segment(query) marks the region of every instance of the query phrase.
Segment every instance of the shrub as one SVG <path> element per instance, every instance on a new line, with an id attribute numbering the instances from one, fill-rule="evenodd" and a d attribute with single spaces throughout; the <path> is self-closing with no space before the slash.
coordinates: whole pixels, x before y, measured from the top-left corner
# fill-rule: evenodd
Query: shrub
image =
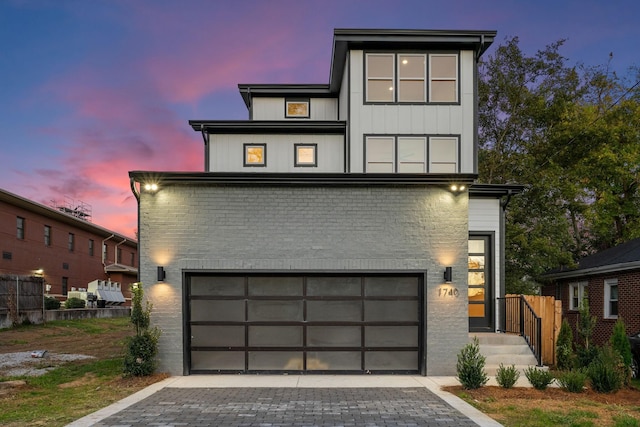
<path id="1" fill-rule="evenodd" d="M 544 390 L 553 382 L 554 378 L 552 373 L 547 370 L 534 367 L 527 367 L 524 372 L 526 377 L 533 387 L 538 390 Z"/>
<path id="2" fill-rule="evenodd" d="M 556 367 L 560 370 L 570 370 L 573 366 L 575 356 L 573 350 L 573 335 L 572 330 L 566 318 L 561 322 L 561 325 L 556 344 Z"/>
<path id="3" fill-rule="evenodd" d="M 73 297 L 72 297 L 66 300 L 64 305 L 66 309 L 85 308 L 85 301 L 79 298 Z"/>
<path id="4" fill-rule="evenodd" d="M 498 384 L 502 387 L 507 389 L 512 388 L 520 377 L 520 372 L 515 368 L 515 364 L 508 367 L 504 367 L 502 362 L 496 372 L 496 380 Z"/>
<path id="5" fill-rule="evenodd" d="M 598 392 L 603 393 L 607 393 L 617 391 L 623 386 L 626 375 L 624 364 L 620 355 L 609 346 L 600 348 L 596 357 L 588 369 L 588 375 L 593 389 Z"/>
<path id="6" fill-rule="evenodd" d="M 584 370 L 578 369 L 579 370 L 567 371 L 561 372 L 557 379 L 557 381 L 561 388 L 567 391 L 574 393 L 581 393 L 584 389 L 586 381 L 588 377 Z"/>
<path id="7" fill-rule="evenodd" d="M 628 385 L 630 383 L 631 375 L 632 354 L 629 339 L 628 339 L 624 322 L 622 318 L 618 318 L 614 326 L 611 338 L 610 339 L 610 343 L 613 350 L 619 354 L 622 360 L 626 374 L 624 377 L 624 383 Z"/>
<path id="8" fill-rule="evenodd" d="M 61 305 L 60 301 L 53 297 L 46 296 L 45 299 L 45 309 L 48 310 L 54 310 L 59 309 Z"/>
<path id="9" fill-rule="evenodd" d="M 480 354 L 479 347 L 479 342 L 476 336 L 474 337 L 473 342 L 466 345 L 457 356 L 457 378 L 465 389 L 476 389 L 485 385 L 488 379 L 484 369 L 486 358 Z"/>
<path id="10" fill-rule="evenodd" d="M 147 301 L 145 309 L 142 308 L 143 291 L 141 283 L 137 283 L 131 288 L 132 302 L 131 322 L 135 328 L 135 335 L 131 337 L 127 340 L 126 351 L 123 369 L 125 376 L 146 376 L 150 375 L 155 371 L 158 340 L 160 332 L 157 328 L 149 328 L 150 322 L 150 313 L 152 309 L 152 305 Z"/>

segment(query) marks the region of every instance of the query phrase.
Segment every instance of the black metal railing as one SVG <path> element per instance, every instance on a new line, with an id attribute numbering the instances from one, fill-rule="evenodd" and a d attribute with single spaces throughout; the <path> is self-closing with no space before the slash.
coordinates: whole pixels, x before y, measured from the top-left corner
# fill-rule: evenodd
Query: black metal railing
<path id="1" fill-rule="evenodd" d="M 499 306 L 501 314 L 499 332 L 514 333 L 518 334 L 524 338 L 537 360 L 538 366 L 542 366 L 542 319 L 538 317 L 523 295 L 517 295 L 498 298 Z"/>

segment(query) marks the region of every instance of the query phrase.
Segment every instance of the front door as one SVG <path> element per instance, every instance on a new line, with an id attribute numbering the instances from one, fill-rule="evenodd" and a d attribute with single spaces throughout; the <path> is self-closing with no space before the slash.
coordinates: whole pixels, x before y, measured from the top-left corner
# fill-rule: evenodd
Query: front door
<path id="1" fill-rule="evenodd" d="M 492 300 L 493 302 L 492 258 L 493 248 L 491 236 L 487 235 L 470 235 L 468 245 L 468 300 L 469 328 L 470 332 L 492 332 L 494 329 Z"/>

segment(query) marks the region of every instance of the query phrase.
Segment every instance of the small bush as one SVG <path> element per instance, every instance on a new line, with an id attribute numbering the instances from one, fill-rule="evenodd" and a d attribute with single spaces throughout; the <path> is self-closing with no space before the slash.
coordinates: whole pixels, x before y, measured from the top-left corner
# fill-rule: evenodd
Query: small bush
<path id="1" fill-rule="evenodd" d="M 85 301 L 79 298 L 73 297 L 72 297 L 66 300 L 64 305 L 66 309 L 85 308 Z"/>
<path id="2" fill-rule="evenodd" d="M 620 355 L 609 346 L 606 346 L 598 350 L 597 356 L 588 368 L 588 375 L 593 389 L 598 392 L 603 393 L 608 393 L 616 391 L 622 388 L 626 377 L 625 373 L 626 369 Z"/>
<path id="3" fill-rule="evenodd" d="M 564 319 L 561 325 L 556 344 L 556 367 L 560 370 L 570 370 L 573 366 L 575 357 L 573 349 L 573 335 L 572 330 L 567 320 Z"/>
<path id="4" fill-rule="evenodd" d="M 631 368 L 633 356 L 631 350 L 631 346 L 627 336 L 625 324 L 622 318 L 618 318 L 614 326 L 610 342 L 612 348 L 620 355 L 625 369 L 624 384 L 626 385 L 630 384 L 631 376 Z"/>
<path id="5" fill-rule="evenodd" d="M 515 364 L 508 367 L 504 367 L 502 362 L 496 372 L 496 380 L 499 385 L 504 388 L 508 389 L 513 387 L 516 383 L 520 376 L 519 371 L 515 368 Z"/>
<path id="6" fill-rule="evenodd" d="M 151 330 L 147 330 L 138 335 L 130 337 L 127 342 L 127 349 L 124 361 L 124 371 L 127 376 L 147 376 L 154 373 L 156 366 L 156 361 L 155 357 L 157 353 L 158 334 Z"/>
<path id="7" fill-rule="evenodd" d="M 597 357 L 598 351 L 597 347 L 592 346 L 587 348 L 583 347 L 578 347 L 576 354 L 576 362 L 577 368 L 588 368 L 594 359 Z"/>
<path id="8" fill-rule="evenodd" d="M 576 370 L 572 371 L 567 371 L 561 372 L 557 379 L 557 381 L 561 388 L 567 391 L 574 393 L 581 393 L 584 389 L 586 381 L 588 377 L 586 373 L 582 370 Z"/>
<path id="9" fill-rule="evenodd" d="M 553 374 L 547 370 L 534 367 L 527 367 L 524 372 L 526 377 L 533 387 L 538 390 L 544 390 L 553 382 L 554 378 Z"/>
<path id="10" fill-rule="evenodd" d="M 59 309 L 61 305 L 60 301 L 53 297 L 46 296 L 45 299 L 45 309 L 48 310 L 54 310 Z"/>
<path id="11" fill-rule="evenodd" d="M 474 337 L 473 342 L 466 345 L 457 356 L 457 378 L 465 389 L 476 389 L 485 385 L 488 380 L 488 378 L 484 370 L 486 358 L 480 354 L 479 347 L 479 342 L 476 336 Z"/>

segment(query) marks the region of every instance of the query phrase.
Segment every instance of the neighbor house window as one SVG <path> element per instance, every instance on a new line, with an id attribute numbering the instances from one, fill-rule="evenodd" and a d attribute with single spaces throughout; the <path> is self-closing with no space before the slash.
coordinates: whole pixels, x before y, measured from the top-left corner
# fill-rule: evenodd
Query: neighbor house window
<path id="1" fill-rule="evenodd" d="M 285 100 L 285 118 L 310 118 L 309 100 L 307 99 L 298 100 L 290 99 Z"/>
<path id="2" fill-rule="evenodd" d="M 106 262 L 108 253 L 108 248 L 106 243 L 103 243 L 102 248 L 102 256 L 103 262 Z"/>
<path id="3" fill-rule="evenodd" d="M 119 248 L 117 250 L 117 258 L 116 263 L 122 263 L 122 250 L 123 249 Z"/>
<path id="4" fill-rule="evenodd" d="M 587 282 L 581 282 L 579 283 L 571 283 L 569 286 L 569 310 L 577 310 L 581 307 L 582 302 L 587 296 Z"/>
<path id="5" fill-rule="evenodd" d="M 93 256 L 94 254 L 94 241 L 93 239 L 89 239 L 88 244 L 88 250 L 89 256 Z"/>
<path id="6" fill-rule="evenodd" d="M 617 279 L 610 279 L 604 281 L 604 318 L 612 318 L 614 319 L 618 317 L 618 283 Z"/>
<path id="7" fill-rule="evenodd" d="M 262 167 L 266 166 L 266 144 L 244 144 L 244 167 L 250 167 L 254 166 L 257 167 Z"/>
<path id="8" fill-rule="evenodd" d="M 12 252 L 7 251 L 3 251 L 2 254 L 3 261 L 4 260 L 12 260 Z"/>
<path id="9" fill-rule="evenodd" d="M 135 253 L 132 252 L 130 255 L 131 255 L 130 260 L 130 266 L 135 266 Z"/>
<path id="10" fill-rule="evenodd" d="M 44 228 L 44 242 L 45 246 L 51 246 L 51 227 L 47 225 L 45 225 Z"/>
<path id="11" fill-rule="evenodd" d="M 365 171 L 369 173 L 458 173 L 458 137 L 396 136 L 371 136 L 366 138 L 365 149 Z"/>
<path id="12" fill-rule="evenodd" d="M 458 54 L 454 53 L 443 54 L 393 53 L 368 53 L 365 60 L 366 74 L 366 102 L 375 103 L 454 103 L 459 101 L 458 76 Z"/>
<path id="13" fill-rule="evenodd" d="M 17 235 L 16 233 L 17 238 L 23 240 L 25 237 L 25 218 L 19 217 L 17 217 L 16 219 L 17 231 Z"/>
<path id="14" fill-rule="evenodd" d="M 317 144 L 294 144 L 295 167 L 313 167 L 317 166 Z"/>
<path id="15" fill-rule="evenodd" d="M 68 250 L 71 252 L 73 252 L 75 248 L 75 236 L 73 233 L 69 233 L 68 238 Z"/>
<path id="16" fill-rule="evenodd" d="M 68 291 L 68 277 L 62 277 L 62 295 L 67 295 Z"/>

